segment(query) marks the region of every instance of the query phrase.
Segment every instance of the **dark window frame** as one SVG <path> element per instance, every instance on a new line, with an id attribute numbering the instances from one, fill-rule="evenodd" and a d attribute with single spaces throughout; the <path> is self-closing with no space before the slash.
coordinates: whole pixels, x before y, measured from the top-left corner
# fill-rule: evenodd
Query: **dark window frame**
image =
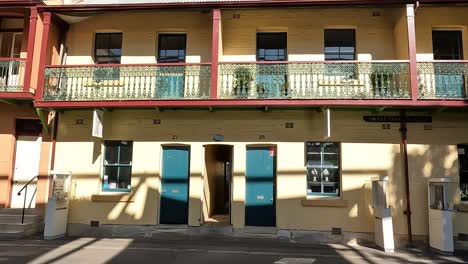
<path id="1" fill-rule="evenodd" d="M 306 141 L 304 147 L 305 145 L 305 157 L 307 196 L 310 197 L 341 197 L 342 179 L 342 148 L 340 142 L 316 141 Z M 320 176 L 320 180 L 314 181 L 308 177 L 312 177 L 310 171 L 314 169 L 318 169 L 321 171 L 324 169 L 337 170 L 337 174 L 333 177 L 336 177 L 335 181 L 324 181 L 322 173 Z M 336 159 L 338 163 L 337 166 L 325 165 L 324 157 L 327 155 L 339 155 Z M 320 165 L 313 165 L 311 160 L 309 160 L 309 155 L 316 155 L 320 153 Z M 329 153 L 325 152 L 325 147 L 328 145 L 334 145 L 337 149 L 338 153 Z M 320 146 L 320 152 L 309 151 L 309 146 L 312 146 L 315 145 L 315 147 Z M 314 191 L 310 188 L 313 184 L 316 187 L 320 187 L 320 191 Z M 336 192 L 326 192 L 324 188 L 331 188 Z"/>
<path id="2" fill-rule="evenodd" d="M 184 63 L 186 62 L 187 52 L 187 34 L 185 33 L 160 33 L 162 34 L 158 34 L 157 53 L 157 62 L 160 63 Z M 161 43 L 164 37 L 168 37 L 166 36 L 179 37 L 183 37 L 184 39 L 184 53 L 183 60 L 180 59 L 176 60 L 164 59 L 161 55 L 161 49 L 162 43 Z M 170 57 L 168 56 L 163 56 L 166 57 Z M 181 55 L 177 56 L 180 57 L 180 56 Z"/>
<path id="3" fill-rule="evenodd" d="M 123 33 L 121 32 L 97 32 L 95 33 L 94 46 L 94 57 L 95 64 L 104 64 L 102 65 L 109 64 L 120 64 L 121 62 L 122 53 L 123 49 Z M 120 35 L 120 55 L 100 55 L 97 54 L 98 46 L 98 36 L 109 36 L 111 35 Z M 105 62 L 99 62 L 99 58 L 119 58 L 119 62 L 118 63 L 112 62 L 111 63 Z M 111 48 L 106 48 L 109 50 L 109 54 L 110 54 L 110 52 Z M 110 42 L 109 38 L 107 42 Z"/>
<path id="4" fill-rule="evenodd" d="M 288 59 L 288 44 L 287 46 L 288 39 L 287 32 L 257 32 L 256 35 L 256 60 L 259 61 L 287 61 Z M 278 58 L 274 60 L 272 59 L 266 59 L 267 55 L 266 54 L 262 56 L 259 53 L 260 48 L 259 47 L 259 39 L 261 36 L 265 36 L 266 35 L 278 35 L 285 38 L 280 42 L 284 42 L 284 54 L 280 55 L 278 51 L 278 55 L 274 55 L 278 57 Z M 280 56 L 282 56 L 285 58 L 280 59 Z M 281 48 L 279 48 L 275 50 L 281 50 Z M 265 49 L 263 50 L 268 50 L 266 49 Z"/>
<path id="5" fill-rule="evenodd" d="M 356 37 L 356 29 L 346 28 L 337 29 L 333 29 L 329 28 L 331 29 L 324 29 L 324 51 L 325 61 L 339 61 L 356 60 L 357 49 L 356 44 L 357 44 Z M 354 51 L 353 53 L 347 52 L 341 52 L 341 48 L 345 46 L 340 45 L 343 40 L 340 40 L 340 44 L 336 45 L 339 49 L 338 53 L 334 52 L 328 52 L 326 51 L 327 47 L 327 32 L 331 32 L 333 31 L 352 31 L 353 35 L 352 33 L 353 38 L 352 40 Z M 327 59 L 327 54 L 336 55 L 338 56 L 338 59 Z M 341 58 L 342 55 L 351 55 L 354 57 L 351 59 Z"/>
<path id="6" fill-rule="evenodd" d="M 432 32 L 432 42 L 433 48 L 434 60 L 463 60 L 464 56 L 463 51 L 464 47 L 463 46 L 463 31 L 461 30 L 449 30 L 437 29 L 433 29 Z M 454 39 L 457 38 L 458 46 L 459 44 L 458 50 L 458 54 L 456 53 L 448 54 L 436 54 L 436 48 L 435 50 L 436 43 L 438 38 L 441 37 L 445 40 L 447 39 L 447 36 L 434 36 L 438 34 L 445 35 L 455 34 L 453 35 Z M 441 58 L 444 57 L 446 58 Z M 452 58 L 447 58 L 450 57 Z"/>
<path id="7" fill-rule="evenodd" d="M 101 182 L 102 182 L 102 192 L 130 192 L 131 190 L 132 164 L 133 166 L 133 141 L 109 140 L 105 140 L 103 150 L 103 170 Z M 106 188 L 106 183 L 104 181 L 104 177 L 106 173 L 106 168 L 110 168 L 112 167 L 117 168 L 116 188 L 113 189 L 108 186 Z M 130 168 L 129 172 L 130 172 L 128 185 L 126 185 L 131 187 L 129 188 L 118 188 L 119 180 L 120 176 L 120 168 Z M 107 157 L 106 158 L 107 148 L 111 145 L 117 146 L 117 163 L 108 164 L 106 163 Z M 130 156 L 129 154 L 130 159 L 129 163 L 120 163 L 121 151 L 121 146 L 124 142 L 129 145 L 130 149 Z M 109 185 L 108 181 L 107 185 Z"/>

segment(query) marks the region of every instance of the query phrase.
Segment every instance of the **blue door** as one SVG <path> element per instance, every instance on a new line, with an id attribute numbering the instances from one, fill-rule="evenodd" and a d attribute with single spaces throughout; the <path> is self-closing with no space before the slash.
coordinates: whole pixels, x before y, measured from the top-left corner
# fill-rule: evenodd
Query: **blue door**
<path id="1" fill-rule="evenodd" d="M 162 177 L 162 190 L 161 197 L 160 220 L 160 224 L 187 224 L 188 220 L 188 202 L 189 170 L 189 158 L 190 154 L 189 147 L 164 147 L 163 150 Z"/>
<path id="2" fill-rule="evenodd" d="M 246 191 L 245 214 L 245 226 L 276 226 L 275 193 L 276 156 L 274 148 L 266 147 L 249 147 L 247 151 L 246 178 Z"/>

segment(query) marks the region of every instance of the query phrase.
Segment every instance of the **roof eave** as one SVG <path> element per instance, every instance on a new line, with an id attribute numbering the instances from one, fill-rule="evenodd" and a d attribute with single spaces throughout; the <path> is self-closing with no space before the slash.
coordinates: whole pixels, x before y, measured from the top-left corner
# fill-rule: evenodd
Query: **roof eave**
<path id="1" fill-rule="evenodd" d="M 211 2 L 171 3 L 155 3 L 133 4 L 89 4 L 67 5 L 51 5 L 38 7 L 42 10 L 55 11 L 97 11 L 120 10 L 160 9 L 181 8 L 225 8 L 256 7 L 277 7 L 281 6 L 290 7 L 300 6 L 339 5 L 390 5 L 415 3 L 415 0 L 344 0 L 264 0 L 262 1 L 241 1 Z"/>

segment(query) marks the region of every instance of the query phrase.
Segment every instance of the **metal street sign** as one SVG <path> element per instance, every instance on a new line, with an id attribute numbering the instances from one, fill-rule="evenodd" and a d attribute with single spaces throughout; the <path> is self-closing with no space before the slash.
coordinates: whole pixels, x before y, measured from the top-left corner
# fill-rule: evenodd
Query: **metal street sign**
<path id="1" fill-rule="evenodd" d="M 398 123 L 402 121 L 402 117 L 400 116 L 363 116 L 363 120 L 367 122 L 371 122 L 386 123 L 398 122 Z M 432 123 L 432 117 L 430 116 L 405 116 L 405 121 L 408 123 Z"/>

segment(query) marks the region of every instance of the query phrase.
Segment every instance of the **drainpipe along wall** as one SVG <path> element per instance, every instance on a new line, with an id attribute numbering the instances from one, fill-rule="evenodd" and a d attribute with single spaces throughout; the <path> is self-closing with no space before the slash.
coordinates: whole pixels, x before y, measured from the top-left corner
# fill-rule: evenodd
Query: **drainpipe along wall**
<path id="1" fill-rule="evenodd" d="M 400 126 L 401 140 L 401 146 L 403 162 L 403 166 L 405 180 L 406 202 L 406 208 L 405 212 L 407 219 L 407 225 L 408 239 L 409 243 L 412 243 L 412 234 L 411 211 L 410 194 L 409 183 L 409 173 L 408 164 L 407 141 L 407 135 L 406 114 L 406 110 L 401 110 L 400 116 L 401 116 Z"/>

